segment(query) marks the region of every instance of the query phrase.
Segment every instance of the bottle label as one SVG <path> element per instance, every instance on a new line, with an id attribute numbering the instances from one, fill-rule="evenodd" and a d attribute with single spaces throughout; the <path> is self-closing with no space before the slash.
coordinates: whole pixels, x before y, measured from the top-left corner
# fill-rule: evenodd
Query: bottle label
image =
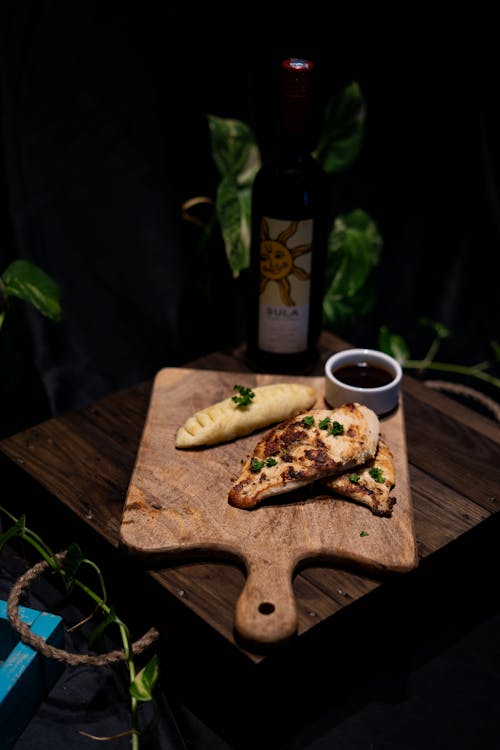
<path id="1" fill-rule="evenodd" d="M 261 223 L 260 256 L 260 277 L 258 347 L 262 350 L 275 353 L 299 353 L 306 350 L 308 338 L 311 264 L 313 228 L 313 220 L 285 221 L 262 216 Z"/>

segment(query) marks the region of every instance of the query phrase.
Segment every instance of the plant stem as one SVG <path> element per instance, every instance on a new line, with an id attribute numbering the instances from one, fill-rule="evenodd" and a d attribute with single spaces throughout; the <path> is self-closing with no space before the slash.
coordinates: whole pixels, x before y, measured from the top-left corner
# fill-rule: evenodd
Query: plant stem
<path id="1" fill-rule="evenodd" d="M 443 371 L 474 377 L 490 384 L 500 389 L 500 378 L 495 377 L 489 373 L 481 371 L 475 367 L 455 364 L 436 362 L 429 362 L 426 360 L 407 360 L 401 365 L 405 368 L 419 370 L 423 372 L 428 369 Z"/>
<path id="2" fill-rule="evenodd" d="M 64 563 L 60 563 L 50 549 L 36 533 L 25 526 L 17 532 L 20 538 L 31 544 L 52 568 L 54 572 L 58 572 L 65 581 L 68 573 L 64 567 Z M 118 624 L 128 669 L 130 684 L 134 682 L 136 675 L 136 670 L 128 630 L 124 623 L 118 620 Z M 138 724 L 138 700 L 130 694 L 131 716 L 131 744 L 132 750 L 139 750 L 139 742 L 140 734 Z M 72 583 L 88 595 L 99 607 L 108 616 L 112 614 L 112 609 L 100 595 L 96 593 L 81 580 L 74 578 Z M 104 594 L 106 596 L 104 583 L 98 567 L 89 560 L 86 560 L 97 572 L 100 579 Z M 0 511 L 5 513 L 15 524 L 19 520 L 0 505 Z"/>
<path id="3" fill-rule="evenodd" d="M 440 346 L 441 340 L 437 335 L 432 342 L 427 353 L 424 358 L 425 365 L 423 369 L 427 369 L 434 359 L 438 351 Z"/>
<path id="4" fill-rule="evenodd" d="M 126 628 L 123 624 L 119 624 L 119 629 L 126 658 L 130 681 L 131 685 L 136 677 L 136 671 L 132 651 L 130 647 L 130 639 Z M 130 696 L 131 706 L 131 742 L 132 750 L 139 750 L 138 708 L 138 701 L 134 696 Z M 105 613 L 109 615 L 111 613 L 111 609 L 99 596 L 78 579 L 75 579 L 74 584 L 84 591 L 87 595 L 95 601 Z"/>

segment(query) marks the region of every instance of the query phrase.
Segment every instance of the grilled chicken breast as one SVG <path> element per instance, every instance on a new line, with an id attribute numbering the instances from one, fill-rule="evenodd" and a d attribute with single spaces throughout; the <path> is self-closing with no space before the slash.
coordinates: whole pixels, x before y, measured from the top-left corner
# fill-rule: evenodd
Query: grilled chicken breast
<path id="1" fill-rule="evenodd" d="M 396 500 L 391 494 L 396 482 L 395 469 L 392 452 L 386 442 L 380 437 L 375 457 L 362 466 L 335 476 L 329 477 L 321 481 L 321 485 L 328 490 L 353 500 L 369 507 L 374 515 L 390 517 Z"/>
<path id="2" fill-rule="evenodd" d="M 264 499 L 274 495 L 285 493 L 366 462 L 375 456 L 379 438 L 380 426 L 377 414 L 359 403 L 349 403 L 334 409 L 320 409 L 303 412 L 277 425 L 265 435 L 245 461 L 239 478 L 229 492 L 228 500 L 231 505 L 241 508 L 252 508 Z"/>

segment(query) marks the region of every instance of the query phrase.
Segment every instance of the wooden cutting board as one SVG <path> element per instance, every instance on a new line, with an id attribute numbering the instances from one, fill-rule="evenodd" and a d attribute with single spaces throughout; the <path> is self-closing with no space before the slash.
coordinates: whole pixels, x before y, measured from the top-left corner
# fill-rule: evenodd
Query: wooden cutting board
<path id="1" fill-rule="evenodd" d="M 297 632 L 297 615 L 292 579 L 297 566 L 324 561 L 363 568 L 373 573 L 403 573 L 416 567 L 418 559 L 413 526 L 413 516 L 408 470 L 402 396 L 397 410 L 381 420 L 381 433 L 393 451 L 396 467 L 396 486 L 393 493 L 397 498 L 391 518 L 375 517 L 368 508 L 343 499 L 311 495 L 310 489 L 287 494 L 251 510 L 236 509 L 228 504 L 227 496 L 245 458 L 265 431 L 226 444 L 189 450 L 175 449 L 175 435 L 178 428 L 193 413 L 232 394 L 236 383 L 252 387 L 277 382 L 302 382 L 313 386 L 318 394 L 317 408 L 325 407 L 323 377 L 293 377 L 170 368 L 158 371 L 154 381 L 148 413 L 126 497 L 120 527 L 120 543 L 132 554 L 160 561 L 214 557 L 236 559 L 246 567 L 246 582 L 236 605 L 235 628 L 244 641 L 269 645 L 289 639 Z"/>

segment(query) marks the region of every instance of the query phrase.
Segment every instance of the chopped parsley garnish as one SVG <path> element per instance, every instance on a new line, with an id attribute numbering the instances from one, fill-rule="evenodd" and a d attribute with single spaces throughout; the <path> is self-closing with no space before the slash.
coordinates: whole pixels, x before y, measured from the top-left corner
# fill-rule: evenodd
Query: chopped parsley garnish
<path id="1" fill-rule="evenodd" d="M 334 421 L 330 429 L 329 430 L 329 434 L 331 434 L 335 436 L 342 435 L 344 434 L 344 426 L 340 423 L 338 421 Z"/>
<path id="2" fill-rule="evenodd" d="M 358 474 L 354 473 L 349 475 L 349 481 L 356 484 L 359 483 L 360 479 L 360 477 Z"/>
<path id="3" fill-rule="evenodd" d="M 363 530 L 360 533 L 360 537 L 365 537 L 369 535 L 369 533 Z"/>
<path id="4" fill-rule="evenodd" d="M 335 436 L 344 434 L 344 426 L 337 421 L 331 422 L 330 417 L 326 417 L 318 422 L 319 429 L 328 431 L 328 435 L 333 435 Z"/>
<path id="5" fill-rule="evenodd" d="M 314 416 L 310 415 L 306 416 L 302 419 L 302 424 L 306 427 L 310 427 L 314 425 Z"/>
<path id="6" fill-rule="evenodd" d="M 270 467 L 276 465 L 277 461 L 273 457 L 269 457 L 263 460 L 253 459 L 252 460 L 250 468 L 253 473 L 257 473 L 263 469 L 266 466 Z"/>
<path id="7" fill-rule="evenodd" d="M 232 397 L 232 401 L 237 404 L 238 407 L 246 406 L 251 403 L 252 399 L 255 397 L 255 393 L 251 388 L 240 385 L 234 385 L 232 390 L 237 390 L 240 395 L 236 395 Z"/>
<path id="8" fill-rule="evenodd" d="M 369 471 L 370 476 L 377 482 L 379 483 L 383 483 L 385 482 L 385 478 L 381 469 L 377 467 L 372 467 Z"/>

